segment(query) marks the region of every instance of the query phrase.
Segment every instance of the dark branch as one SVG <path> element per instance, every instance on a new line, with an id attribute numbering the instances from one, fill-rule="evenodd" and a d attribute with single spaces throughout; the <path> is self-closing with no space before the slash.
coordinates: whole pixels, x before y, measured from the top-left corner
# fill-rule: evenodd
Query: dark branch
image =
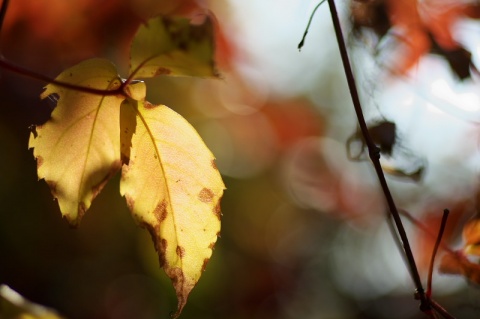
<path id="1" fill-rule="evenodd" d="M 0 67 L 11 72 L 40 81 L 45 82 L 69 89 L 92 94 L 107 96 L 123 94 L 124 84 L 117 89 L 113 90 L 105 90 L 75 85 L 70 83 L 59 81 L 55 79 L 49 77 L 35 72 L 17 65 L 7 60 L 2 56 L 0 56 Z"/>
<path id="2" fill-rule="evenodd" d="M 328 0 L 336 36 L 348 85 L 359 124 L 363 136 L 368 148 L 370 157 L 374 167 L 388 205 L 391 214 L 393 218 L 403 245 L 404 250 L 410 270 L 411 275 L 415 285 L 421 304 L 421 309 L 426 313 L 431 309 L 429 301 L 426 297 L 415 261 L 408 239 L 399 214 L 387 184 L 380 162 L 380 150 L 374 143 L 368 131 L 368 128 L 364 117 L 355 82 L 343 36 L 341 27 L 334 0 Z"/>
<path id="3" fill-rule="evenodd" d="M 457 319 L 450 314 L 449 314 L 447 310 L 445 309 L 439 304 L 435 301 L 431 299 L 430 298 L 430 303 L 432 308 L 442 316 L 443 318 L 448 319 Z"/>
<path id="4" fill-rule="evenodd" d="M 314 9 L 310 16 L 308 23 L 302 38 L 299 44 L 298 45 L 298 49 L 301 50 L 301 49 L 304 45 L 305 41 L 307 35 L 312 21 L 315 14 L 317 10 L 326 0 L 322 0 Z"/>

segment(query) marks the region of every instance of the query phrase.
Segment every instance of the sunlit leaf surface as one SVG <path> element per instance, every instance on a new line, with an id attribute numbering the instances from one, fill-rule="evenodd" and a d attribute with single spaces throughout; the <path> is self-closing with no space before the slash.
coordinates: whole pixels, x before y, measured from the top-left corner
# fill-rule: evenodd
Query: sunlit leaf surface
<path id="1" fill-rule="evenodd" d="M 31 134 L 29 142 L 29 148 L 34 148 L 34 155 L 37 161 L 39 179 L 45 179 L 58 202 L 62 213 L 72 225 L 76 225 L 90 206 L 92 201 L 96 197 L 110 177 L 121 167 L 120 153 L 119 116 L 120 105 L 124 97 L 115 95 L 109 96 L 96 95 L 49 84 L 41 95 L 42 99 L 52 95 L 58 95 L 58 103 L 47 123 L 37 126 Z M 56 80 L 85 87 L 107 90 L 112 90 L 121 86 L 121 81 L 114 66 L 108 60 L 98 59 L 90 59 L 62 72 Z"/>
<path id="2" fill-rule="evenodd" d="M 121 108 L 132 108 L 136 114 L 136 120 L 130 111 L 130 125 L 134 126 L 136 121 L 136 128 L 132 141 L 129 164 L 123 166 L 121 184 L 121 193 L 126 197 L 127 203 L 138 223 L 147 229 L 151 234 L 160 257 L 160 263 L 172 281 L 178 298 L 177 317 L 185 304 L 190 292 L 199 279 L 209 260 L 220 229 L 220 199 L 225 187 L 215 164 L 213 156 L 192 126 L 182 116 L 165 106 L 130 100 L 124 102 Z"/>
<path id="3" fill-rule="evenodd" d="M 130 73 L 132 78 L 148 78 L 166 74 L 180 76 L 192 76 L 209 77 L 217 75 L 214 65 L 213 57 L 214 47 L 212 21 L 207 17 L 202 25 L 192 25 L 188 19 L 182 18 L 176 18 L 158 17 L 153 19 L 149 20 L 147 24 L 140 27 L 133 41 L 131 49 L 131 60 Z"/>

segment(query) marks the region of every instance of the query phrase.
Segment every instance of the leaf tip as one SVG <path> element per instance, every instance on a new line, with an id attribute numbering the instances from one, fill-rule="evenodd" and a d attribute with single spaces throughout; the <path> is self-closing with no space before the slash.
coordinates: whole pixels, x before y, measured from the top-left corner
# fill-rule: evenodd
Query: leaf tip
<path id="1" fill-rule="evenodd" d="M 194 287 L 196 282 L 194 280 L 186 278 L 183 272 L 180 268 L 172 268 L 166 273 L 171 279 L 175 289 L 178 301 L 177 310 L 172 316 L 174 319 L 179 317 L 183 309 L 187 302 L 188 297 L 191 291 Z"/>

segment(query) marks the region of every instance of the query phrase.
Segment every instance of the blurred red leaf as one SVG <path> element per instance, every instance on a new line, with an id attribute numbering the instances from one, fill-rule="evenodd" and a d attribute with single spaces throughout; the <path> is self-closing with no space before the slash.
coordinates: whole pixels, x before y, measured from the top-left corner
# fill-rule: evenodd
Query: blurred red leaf
<path id="1" fill-rule="evenodd" d="M 463 254 L 461 251 L 454 253 L 448 253 L 443 256 L 439 266 L 439 272 L 445 274 L 462 275 L 470 281 L 476 284 L 480 284 L 480 265 L 469 261 Z"/>
<path id="2" fill-rule="evenodd" d="M 39 0 L 35 1 L 19 0 L 17 1 L 10 1 L 5 20 L 3 32 L 3 41 L 9 45 L 3 45 L 5 56 L 14 56 L 15 60 L 32 67 L 48 68 L 52 64 L 63 66 L 75 63 L 83 59 L 102 54 L 113 46 L 127 48 L 126 44 L 128 43 L 141 20 L 132 12 L 132 8 L 128 2 L 121 0 L 106 0 L 102 1 L 88 0 L 74 0 L 70 1 L 54 0 Z"/>
<path id="3" fill-rule="evenodd" d="M 420 271 L 427 271 L 429 266 L 430 261 L 442 218 L 442 212 L 444 207 L 449 207 L 450 212 L 443 236 L 442 242 L 447 243 L 453 238 L 460 222 L 465 215 L 469 212 L 467 202 L 459 202 L 457 203 L 451 203 L 443 205 L 436 204 L 431 206 L 422 213 L 422 218 L 418 221 L 423 225 L 424 225 L 428 233 L 421 229 L 417 229 L 416 241 L 417 265 Z"/>
<path id="4" fill-rule="evenodd" d="M 465 245 L 475 245 L 480 243 L 480 221 L 479 217 L 474 219 L 470 220 L 465 226 L 463 230 L 463 237 Z"/>
<path id="5" fill-rule="evenodd" d="M 323 135 L 323 124 L 321 116 L 305 101 L 301 100 L 283 100 L 280 101 L 268 103 L 261 111 L 267 118 L 273 127 L 278 143 L 278 147 L 283 150 L 284 150 L 290 147 L 301 139 L 306 137 Z"/>
<path id="6" fill-rule="evenodd" d="M 394 0 L 379 0 L 377 1 L 354 1 L 352 9 L 355 28 L 364 27 L 372 29 L 382 38 L 390 28 L 394 28 L 394 34 L 400 42 L 402 53 L 398 55 L 399 62 L 392 68 L 394 73 L 404 74 L 417 64 L 420 58 L 436 47 L 439 54 L 447 56 L 450 52 L 457 52 L 462 46 L 456 41 L 452 32 L 453 27 L 461 18 L 478 18 L 480 14 L 479 4 L 463 1 L 446 1 L 430 0 L 425 1 L 411 0 L 398 1 Z M 468 61 L 464 63 L 470 64 L 469 56 L 464 56 Z"/>

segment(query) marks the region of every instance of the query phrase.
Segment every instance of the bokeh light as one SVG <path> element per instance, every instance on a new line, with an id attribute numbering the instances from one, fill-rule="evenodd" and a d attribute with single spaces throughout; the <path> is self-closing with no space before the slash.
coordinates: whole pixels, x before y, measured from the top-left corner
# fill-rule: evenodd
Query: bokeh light
<path id="1" fill-rule="evenodd" d="M 369 161 L 352 161 L 347 158 L 347 140 L 358 130 L 326 3 L 314 17 L 304 48 L 296 49 L 316 1 L 284 0 L 241 1 L 237 0 L 198 0 L 217 16 L 218 62 L 222 76 L 219 80 L 162 77 L 147 81 L 149 101 L 168 105 L 192 122 L 215 155 L 227 188 L 222 204 L 222 231 L 211 260 L 190 299 L 181 318 L 263 319 L 324 318 L 421 318 L 408 271 L 387 225 L 386 209 L 377 180 Z M 69 318 L 115 319 L 132 318 L 167 318 L 176 306 L 175 294 L 167 277 L 158 266 L 158 258 L 148 232 L 137 227 L 118 191 L 119 175 L 112 180 L 96 200 L 78 229 L 69 229 L 43 180 L 38 183 L 32 153 L 27 147 L 30 125 L 47 121 L 53 102 L 38 100 L 44 84 L 1 71 L 0 144 L 3 148 L 0 165 L 0 281 L 36 302 L 56 309 Z M 387 74 L 398 53 L 391 48 L 395 33 L 381 43 L 382 55 L 374 55 L 370 49 L 374 38 L 359 41 L 350 34 L 348 2 L 338 2 L 368 123 L 387 120 L 395 123 L 398 140 L 391 155 L 383 157 L 383 164 L 407 173 L 425 167 L 421 180 L 386 175 L 397 204 L 436 232 L 443 208 L 450 207 L 454 216 L 446 236 L 453 247 L 460 245 L 461 226 L 477 208 L 480 104 L 479 75 L 474 71 L 471 78 L 460 83 L 441 56 L 425 55 L 409 73 L 395 78 Z M 15 62 L 51 76 L 91 55 L 109 58 L 119 64 L 127 62 L 128 42 L 140 20 L 128 1 L 108 0 L 96 15 L 96 1 L 78 0 L 54 8 L 44 0 L 33 6 L 11 0 L 6 27 L 2 32 L 3 54 Z M 479 292 L 462 278 L 434 273 L 434 295 L 459 318 L 478 318 Z M 479 23 L 467 19 L 455 26 L 455 36 L 472 52 L 474 65 L 480 65 Z M 433 243 L 415 225 L 405 222 L 424 279 Z M 156 8 L 162 12 L 184 14 L 187 10 L 173 2 Z M 49 19 L 53 20 L 36 30 L 38 25 Z"/>

